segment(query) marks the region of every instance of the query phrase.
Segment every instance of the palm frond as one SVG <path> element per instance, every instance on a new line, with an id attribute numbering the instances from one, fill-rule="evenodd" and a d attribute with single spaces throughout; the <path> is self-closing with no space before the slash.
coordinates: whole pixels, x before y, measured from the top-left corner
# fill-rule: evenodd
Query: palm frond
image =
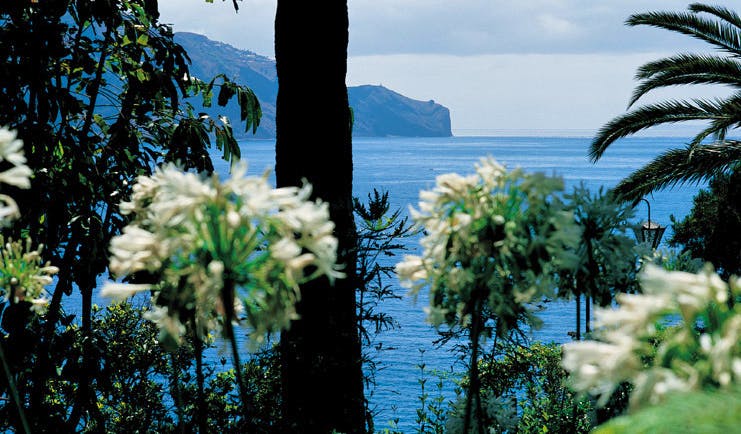
<path id="1" fill-rule="evenodd" d="M 732 128 L 738 128 L 741 124 L 741 92 L 737 92 L 729 98 L 722 100 L 716 109 L 719 113 L 723 113 L 725 116 L 718 116 L 711 120 L 708 126 L 694 137 L 689 146 L 694 147 L 702 143 L 708 137 L 712 135 L 716 141 L 724 141 L 727 131 Z"/>
<path id="2" fill-rule="evenodd" d="M 658 125 L 694 120 L 712 120 L 728 118 L 727 114 L 722 111 L 722 101 L 700 100 L 693 100 L 692 102 L 678 101 L 669 101 L 640 107 L 612 120 L 600 129 L 590 145 L 589 157 L 592 162 L 597 161 L 611 144 L 619 139 Z"/>
<path id="3" fill-rule="evenodd" d="M 631 26 L 646 25 L 682 33 L 707 42 L 735 55 L 741 55 L 741 30 L 733 25 L 718 20 L 708 19 L 691 12 L 676 13 L 672 12 L 648 12 L 631 15 L 625 23 Z"/>
<path id="4" fill-rule="evenodd" d="M 741 16 L 727 8 L 721 6 L 701 4 L 702 3 L 693 3 L 688 6 L 689 10 L 695 13 L 708 13 L 728 22 L 733 25 L 741 29 Z"/>
<path id="5" fill-rule="evenodd" d="M 712 178 L 741 164 L 741 142 L 734 140 L 678 149 L 672 149 L 658 156 L 647 165 L 631 174 L 619 183 L 611 192 L 624 201 L 634 201 L 652 192 L 689 183 L 695 183 Z"/>
<path id="6" fill-rule="evenodd" d="M 724 140 L 727 131 L 733 123 L 726 119 L 717 119 L 708 124 L 710 125 L 694 136 L 692 140 L 688 145 L 690 147 L 696 147 L 702 144 L 706 138 L 713 136 L 717 140 Z"/>
<path id="7" fill-rule="evenodd" d="M 690 5 L 687 12 L 652 12 L 635 14 L 629 17 L 625 24 L 632 26 L 645 25 L 677 32 L 706 42 L 731 55 L 680 54 L 647 63 L 638 69 L 636 77 L 640 82 L 632 94 L 629 108 L 651 90 L 672 86 L 694 84 L 720 84 L 735 88 L 736 93 L 725 99 L 677 101 L 667 101 L 636 108 L 621 116 L 615 118 L 600 129 L 590 145 L 589 157 L 593 161 L 599 160 L 609 145 L 619 139 L 657 125 L 694 120 L 710 121 L 684 148 L 666 151 L 619 183 L 611 192 L 623 199 L 634 201 L 651 192 L 681 184 L 706 180 L 731 168 L 741 167 L 741 141 L 725 140 L 727 131 L 741 127 L 741 20 L 741 16 L 724 7 L 695 3 Z M 706 143 L 711 136 L 715 140 L 711 143 Z"/>
<path id="8" fill-rule="evenodd" d="M 691 54 L 681 54 L 648 63 L 640 67 L 636 74 L 636 79 L 643 80 L 634 91 L 628 106 L 632 106 L 644 95 L 650 91 L 658 88 L 678 85 L 699 84 L 718 84 L 741 88 L 741 63 L 734 59 L 716 56 Z"/>

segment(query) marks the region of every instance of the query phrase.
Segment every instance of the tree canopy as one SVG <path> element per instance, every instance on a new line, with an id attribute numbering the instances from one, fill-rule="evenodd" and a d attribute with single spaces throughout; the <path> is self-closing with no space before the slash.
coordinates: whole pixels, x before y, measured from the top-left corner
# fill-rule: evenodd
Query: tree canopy
<path id="1" fill-rule="evenodd" d="M 81 292 L 82 307 L 80 316 L 84 335 L 92 336 L 92 295 L 97 277 L 108 269 L 108 243 L 125 226 L 127 218 L 119 212 L 118 203 L 130 195 L 136 177 L 147 174 L 164 161 L 178 161 L 183 167 L 209 171 L 213 170 L 208 150 L 214 142 L 230 160 L 240 155 L 228 119 L 215 120 L 198 114 L 188 98 L 200 95 L 204 104 L 210 104 L 216 86 L 220 87 L 217 100 L 220 105 L 236 94 L 243 107 L 242 116 L 248 127 L 259 123 L 259 104 L 250 91 L 222 77 L 216 82 L 201 81 L 189 75 L 187 52 L 174 42 L 172 28 L 160 22 L 156 0 L 95 1 L 67 1 L 45 2 L 3 2 L 0 13 L 0 124 L 17 131 L 33 174 L 30 189 L 17 197 L 21 218 L 4 233 L 16 239 L 31 236 L 35 245 L 45 245 L 45 257 L 60 268 L 44 325 L 38 327 L 14 349 L 20 363 L 28 362 L 34 373 L 19 384 L 35 414 L 74 430 L 83 419 L 99 417 L 94 404 L 94 379 L 101 368 L 95 363 L 93 341 L 88 338 L 81 360 L 68 360 L 72 364 L 79 364 L 77 398 L 66 415 L 44 407 L 49 388 L 46 382 L 57 371 L 49 355 L 60 319 L 62 298 L 77 288 Z M 7 332 L 26 324 L 8 325 L 11 316 L 5 315 L 3 327 Z"/>

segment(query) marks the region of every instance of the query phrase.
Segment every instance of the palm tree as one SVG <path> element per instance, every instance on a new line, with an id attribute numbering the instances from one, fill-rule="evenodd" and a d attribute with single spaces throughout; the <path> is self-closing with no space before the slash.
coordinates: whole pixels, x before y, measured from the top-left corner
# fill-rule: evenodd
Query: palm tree
<path id="1" fill-rule="evenodd" d="M 590 333 L 590 310 L 592 302 L 604 307 L 611 304 L 616 293 L 633 291 L 633 286 L 637 253 L 634 249 L 635 242 L 626 235 L 629 227 L 628 221 L 632 218 L 633 208 L 624 202 L 617 202 L 613 196 L 605 193 L 601 186 L 596 194 L 592 194 L 583 182 L 574 188 L 572 193 L 565 196 L 580 232 L 579 239 L 573 250 L 572 262 L 560 272 L 559 293 L 566 297 L 574 296 L 576 300 L 576 340 L 581 340 L 581 296 L 585 296 L 585 332 Z"/>
<path id="2" fill-rule="evenodd" d="M 627 200 L 636 200 L 650 192 L 680 184 L 710 179 L 733 168 L 741 162 L 741 141 L 725 139 L 727 132 L 741 126 L 741 21 L 740 15 L 724 7 L 696 3 L 689 5 L 688 12 L 651 12 L 632 15 L 625 23 L 630 26 L 645 25 L 678 32 L 705 41 L 716 48 L 718 54 L 681 54 L 650 62 L 639 68 L 636 77 L 640 82 L 634 91 L 629 104 L 629 108 L 651 90 L 669 86 L 693 84 L 721 84 L 736 90 L 733 94 L 723 99 L 670 100 L 638 107 L 614 119 L 601 128 L 591 145 L 589 156 L 594 163 L 601 157 L 609 145 L 619 139 L 657 125 L 697 120 L 709 122 L 684 148 L 672 149 L 660 155 L 644 167 L 632 173 L 615 187 L 614 192 Z"/>

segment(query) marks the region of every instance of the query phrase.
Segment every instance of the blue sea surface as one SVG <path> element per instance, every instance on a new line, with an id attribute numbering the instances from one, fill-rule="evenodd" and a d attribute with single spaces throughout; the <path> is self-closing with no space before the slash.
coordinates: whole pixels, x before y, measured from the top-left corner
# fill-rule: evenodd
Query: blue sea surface
<path id="1" fill-rule="evenodd" d="M 389 193 L 392 209 L 399 208 L 406 214 L 409 206 L 417 206 L 420 189 L 432 189 L 437 175 L 452 172 L 463 174 L 473 173 L 475 162 L 488 154 L 509 168 L 520 167 L 531 172 L 538 171 L 563 177 L 567 192 L 582 181 L 594 192 L 601 186 L 609 188 L 632 171 L 640 167 L 666 149 L 679 146 L 687 141 L 674 137 L 645 137 L 624 139 L 614 144 L 596 164 L 589 162 L 587 155 L 590 139 L 583 137 L 451 137 L 447 138 L 354 138 L 354 195 L 362 200 L 375 188 Z M 376 336 L 375 345 L 382 344 L 383 350 L 372 354 L 380 369 L 376 377 L 376 386 L 371 388 L 370 403 L 376 413 L 375 422 L 378 430 L 388 427 L 389 420 L 398 419 L 398 429 L 404 432 L 414 432 L 421 390 L 418 381 L 420 375 L 419 364 L 424 361 L 427 370 L 448 371 L 457 359 L 447 348 L 437 349 L 431 344 L 439 336 L 425 321 L 423 308 L 428 303 L 424 293 L 415 302 L 395 280 L 388 282 L 402 298 L 385 302 L 379 308 L 397 320 L 400 326 Z M 572 302 L 554 301 L 546 304 L 546 308 L 540 315 L 544 323 L 542 328 L 532 332 L 531 339 L 546 342 L 564 342 L 570 339 L 567 333 L 573 329 L 574 306 Z M 656 193 L 647 198 L 651 203 L 651 219 L 669 226 L 671 213 L 680 219 L 690 212 L 693 195 L 703 186 L 692 185 Z M 248 175 L 260 175 L 266 170 L 273 170 L 275 161 L 274 140 L 247 140 L 240 143 L 243 158 L 249 163 Z M 213 156 L 217 172 L 225 177 L 228 173 L 228 166 L 215 150 Z M 69 312 L 74 313 L 79 309 L 79 296 L 72 296 L 65 303 Z M 642 201 L 636 209 L 636 222 L 646 220 L 647 210 Z M 315 146 L 321 153 L 321 138 L 307 138 L 307 146 Z M 412 240 L 408 246 L 410 255 L 419 253 L 419 246 Z M 215 353 L 205 361 L 220 367 L 219 356 Z M 427 381 L 427 392 L 435 396 L 433 381 Z M 453 397 L 452 388 L 449 384 L 443 392 L 448 399 Z M 106 306 L 107 300 L 96 297 L 95 303 Z M 389 258 L 394 262 L 402 258 Z M 668 239 L 670 228 L 664 238 Z"/>
<path id="2" fill-rule="evenodd" d="M 595 165 L 587 157 L 590 139 L 585 137 L 451 137 L 447 138 L 355 138 L 353 143 L 354 161 L 354 195 L 363 200 L 374 188 L 389 192 L 392 209 L 400 208 L 406 213 L 410 205 L 417 207 L 420 189 L 432 189 L 437 175 L 452 172 L 463 174 L 473 173 L 475 161 L 489 155 L 509 168 L 520 167 L 529 172 L 542 172 L 563 177 L 568 192 L 582 181 L 595 193 L 599 187 L 611 188 L 621 179 L 667 149 L 680 146 L 687 141 L 674 137 L 645 137 L 624 139 L 612 145 Z M 402 298 L 385 302 L 380 308 L 399 322 L 398 328 L 380 333 L 376 340 L 386 349 L 373 355 L 380 368 L 370 399 L 371 405 L 376 412 L 376 429 L 384 429 L 392 419 L 398 419 L 398 428 L 403 432 L 413 432 L 416 426 L 416 410 L 419 406 L 418 396 L 421 392 L 419 363 L 424 362 L 428 370 L 446 371 L 457 361 L 450 348 L 434 349 L 432 343 L 439 336 L 425 321 L 423 310 L 428 301 L 423 293 L 415 302 L 396 281 L 390 282 Z M 668 226 L 670 214 L 682 219 L 690 211 L 693 197 L 701 186 L 691 185 L 655 193 L 647 198 L 651 205 L 651 219 Z M 564 343 L 570 339 L 567 333 L 573 329 L 574 306 L 572 302 L 552 301 L 542 313 L 543 328 L 532 332 L 531 340 Z M 274 167 L 274 143 L 270 141 L 248 141 L 242 142 L 242 152 L 250 167 L 249 173 L 258 174 Z M 647 211 L 645 201 L 636 206 L 636 222 L 646 220 Z M 320 139 L 307 139 L 307 145 L 321 148 Z M 410 243 L 409 254 L 420 253 L 416 243 Z M 427 381 L 427 392 L 435 396 L 433 381 Z M 452 389 L 449 384 L 443 393 L 452 399 Z M 224 174 L 228 168 L 224 163 L 217 170 Z M 670 227 L 664 239 L 670 236 Z"/>

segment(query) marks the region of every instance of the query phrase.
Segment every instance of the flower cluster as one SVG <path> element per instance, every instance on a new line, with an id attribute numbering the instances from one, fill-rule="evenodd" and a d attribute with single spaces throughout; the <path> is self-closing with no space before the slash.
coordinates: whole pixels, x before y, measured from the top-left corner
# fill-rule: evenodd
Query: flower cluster
<path id="1" fill-rule="evenodd" d="M 0 130 L 0 162 L 5 168 L 9 163 L 10 167 L 0 172 L 0 184 L 6 184 L 25 189 L 30 187 L 30 178 L 32 174 L 31 170 L 26 164 L 26 159 L 23 152 L 23 142 L 16 137 L 16 132 L 3 127 Z M 19 216 L 18 206 L 13 198 L 4 194 L 0 194 L 0 226 L 6 226 L 15 218 Z"/>
<path id="2" fill-rule="evenodd" d="M 728 302 L 741 296 L 741 280 L 732 277 L 729 285 L 722 281 L 709 265 L 697 274 L 676 271 L 670 272 L 648 263 L 640 275 L 643 294 L 621 294 L 617 296 L 618 309 L 600 309 L 595 312 L 595 337 L 599 340 L 568 343 L 564 345 L 563 367 L 570 373 L 573 388 L 578 391 L 601 395 L 599 404 L 604 404 L 619 383 L 629 382 L 635 385 L 630 399 L 633 406 L 660 402 L 667 393 L 699 389 L 705 387 L 727 387 L 734 383 L 741 384 L 741 306 Z M 646 367 L 645 361 L 653 359 Z"/>
<path id="3" fill-rule="evenodd" d="M 44 312 L 48 303 L 48 295 L 44 287 L 52 283 L 52 276 L 58 273 L 59 269 L 47 263 L 43 263 L 41 254 L 43 249 L 42 245 L 33 250 L 30 238 L 25 238 L 25 243 L 18 241 L 7 240 L 0 234 L 0 276 L 0 294 L 12 303 L 29 302 L 32 310 L 39 314 Z"/>
<path id="4" fill-rule="evenodd" d="M 28 302 L 35 313 L 43 313 L 48 303 L 47 293 L 44 287 L 52 283 L 52 276 L 59 272 L 58 268 L 42 262 L 42 256 L 43 244 L 33 249 L 31 239 L 26 237 L 25 242 L 9 240 L 0 235 L 0 295 L 11 303 Z M 0 173 L 0 184 L 6 184 L 25 189 L 29 188 L 32 171 L 26 164 L 26 160 L 23 150 L 23 142 L 17 138 L 16 132 L 3 127 L 0 131 L 0 163 L 4 167 L 11 166 Z M 13 198 L 4 194 L 0 194 L 0 227 L 8 226 L 19 214 L 18 206 Z"/>
<path id="5" fill-rule="evenodd" d="M 562 180 L 537 174 L 528 174 L 519 169 L 508 171 L 493 159 L 483 157 L 475 167 L 476 173 L 464 177 L 454 173 L 437 176 L 434 190 L 420 192 L 419 208 L 410 211 L 415 223 L 424 229 L 425 235 L 421 241 L 424 253 L 420 256 L 409 255 L 395 267 L 402 285 L 411 289 L 413 294 L 428 286 L 430 291 L 428 319 L 432 324 L 467 325 L 473 312 L 484 310 L 473 305 L 483 303 L 499 322 L 497 333 L 503 333 L 512 328 L 524 317 L 532 319 L 525 306 L 549 287 L 543 273 L 544 267 L 560 252 L 565 251 L 564 242 L 576 242 L 573 220 L 560 204 L 554 193 L 562 189 Z"/>
<path id="6" fill-rule="evenodd" d="M 178 344 L 188 325 L 202 337 L 232 320 L 243 310 L 250 330 L 252 344 L 259 344 L 267 333 L 286 328 L 296 316 L 294 306 L 299 294 L 298 284 L 322 275 L 332 279 L 342 275 L 335 264 L 337 241 L 332 235 L 334 224 L 330 221 L 327 203 L 309 201 L 311 186 L 272 189 L 267 180 L 267 174 L 261 177 L 246 177 L 246 164 L 235 167 L 232 176 L 222 183 L 216 175 L 209 178 L 183 171 L 172 164 L 157 169 L 153 176 L 141 176 L 134 187 L 131 201 L 121 203 L 123 214 L 133 214 L 133 220 L 111 243 L 110 269 L 117 277 L 127 277 L 130 283 L 107 283 L 102 290 L 105 296 L 123 299 L 143 290 L 153 290 L 153 304 L 146 317 L 158 324 L 164 344 Z"/>

